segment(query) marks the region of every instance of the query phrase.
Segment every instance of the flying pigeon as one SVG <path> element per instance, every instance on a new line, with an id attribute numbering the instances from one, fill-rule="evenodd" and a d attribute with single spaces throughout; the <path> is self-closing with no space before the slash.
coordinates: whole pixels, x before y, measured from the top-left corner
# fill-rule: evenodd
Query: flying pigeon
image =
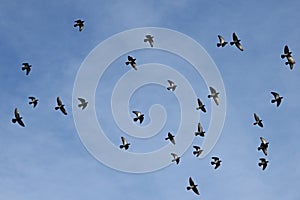
<path id="1" fill-rule="evenodd" d="M 290 57 L 287 57 L 287 62 L 285 62 L 285 65 L 289 65 L 291 70 L 293 69 L 295 62 L 294 58 L 292 56 L 288 56 Z"/>
<path id="2" fill-rule="evenodd" d="M 31 70 L 31 65 L 28 64 L 30 63 L 22 63 L 23 67 L 22 68 L 21 67 L 22 71 L 26 70 L 26 75 L 29 75 L 29 73 Z"/>
<path id="3" fill-rule="evenodd" d="M 121 137 L 122 142 L 123 143 L 119 146 L 121 150 L 123 147 L 126 151 L 129 147 L 130 143 L 128 143 L 125 137 Z"/>
<path id="4" fill-rule="evenodd" d="M 170 86 L 166 88 L 168 89 L 166 90 L 169 90 L 174 91 L 176 88 L 178 86 L 174 84 L 176 83 L 172 82 L 174 81 L 168 80 Z"/>
<path id="5" fill-rule="evenodd" d="M 140 114 L 142 113 L 139 111 L 132 111 L 132 113 L 133 113 L 137 116 L 132 120 L 135 122 L 139 120 L 141 125 L 142 121 L 143 123 L 144 118 L 144 114 Z"/>
<path id="6" fill-rule="evenodd" d="M 75 21 L 73 22 L 75 22 L 74 27 L 77 27 L 78 25 L 79 28 L 80 33 L 83 29 L 84 27 L 84 21 L 83 21 L 79 19 Z"/>
<path id="7" fill-rule="evenodd" d="M 166 140 L 170 140 L 171 143 L 175 145 L 175 138 L 174 137 L 176 136 L 172 135 L 169 131 L 168 134 L 168 136 L 164 139 Z"/>
<path id="8" fill-rule="evenodd" d="M 227 43 L 221 35 L 218 35 L 219 41 L 219 43 L 217 43 L 217 47 L 222 47 L 226 46 L 228 42 Z"/>
<path id="9" fill-rule="evenodd" d="M 171 154 L 173 157 L 173 158 L 172 162 L 176 162 L 177 166 L 178 165 L 180 161 L 180 157 L 176 154 L 175 153 L 171 153 Z"/>
<path id="10" fill-rule="evenodd" d="M 262 121 L 255 112 L 254 114 L 255 122 L 254 121 L 253 125 L 257 125 L 261 127 L 263 127 L 263 125 Z"/>
<path id="11" fill-rule="evenodd" d="M 15 118 L 12 119 L 13 124 L 14 123 L 18 122 L 19 125 L 23 127 L 25 127 L 25 125 L 22 120 L 23 116 L 22 118 L 19 113 L 17 108 L 15 108 L 14 112 Z"/>
<path id="12" fill-rule="evenodd" d="M 279 107 L 279 105 L 280 105 L 283 98 L 284 97 L 281 97 L 278 93 L 274 92 L 271 92 L 271 93 L 274 97 L 275 98 L 271 100 L 271 103 L 275 103 L 276 102 L 277 103 L 277 107 Z"/>
<path id="13" fill-rule="evenodd" d="M 210 89 L 211 94 L 207 96 L 209 97 L 207 98 L 213 98 L 214 102 L 215 100 L 216 105 L 219 105 L 219 96 L 218 98 L 219 92 L 215 92 L 217 91 L 212 87 L 209 87 Z"/>
<path id="14" fill-rule="evenodd" d="M 295 61 L 291 54 L 293 53 L 289 51 L 289 47 L 286 45 L 285 44 L 284 51 L 284 52 L 281 56 L 282 59 L 287 58 L 287 62 L 285 62 L 285 65 L 290 65 L 290 69 L 292 70 L 295 63 Z"/>
<path id="15" fill-rule="evenodd" d="M 195 136 L 199 136 L 198 135 L 202 137 L 204 137 L 205 130 L 204 132 L 203 129 L 203 128 L 200 122 L 198 124 L 197 132 L 195 132 Z"/>
<path id="16" fill-rule="evenodd" d="M 86 108 L 88 103 L 85 99 L 81 98 L 78 98 L 78 99 L 80 102 L 81 103 L 77 105 L 79 106 L 77 107 L 82 108 L 82 110 Z"/>
<path id="17" fill-rule="evenodd" d="M 270 142 L 268 142 L 262 137 L 260 137 L 261 143 L 259 147 L 258 146 L 258 150 L 262 150 L 265 156 L 266 155 L 267 157 L 267 150 L 269 143 Z"/>
<path id="18" fill-rule="evenodd" d="M 38 102 L 38 99 L 34 98 L 36 97 L 30 96 L 32 97 L 28 97 L 31 101 L 30 100 L 29 104 L 33 104 L 34 109 L 35 108 Z"/>
<path id="19" fill-rule="evenodd" d="M 213 161 L 211 161 L 211 165 L 215 165 L 215 168 L 213 169 L 216 169 L 220 166 L 222 161 L 217 157 L 212 157 Z"/>
<path id="20" fill-rule="evenodd" d="M 262 165 L 262 170 L 266 170 L 264 169 L 266 168 L 269 161 L 268 161 L 264 158 L 260 158 L 259 160 L 261 161 L 257 164 L 261 167 Z"/>
<path id="21" fill-rule="evenodd" d="M 145 37 L 144 42 L 149 42 L 150 46 L 153 47 L 154 46 L 154 42 L 153 38 L 155 38 L 151 35 L 147 35 L 145 36 L 146 38 Z"/>
<path id="22" fill-rule="evenodd" d="M 64 106 L 60 98 L 58 96 L 57 98 L 57 106 L 55 107 L 55 111 L 56 110 L 60 109 L 63 114 L 66 115 L 67 115 L 67 113 L 64 107 L 65 105 Z"/>
<path id="23" fill-rule="evenodd" d="M 238 39 L 238 38 L 236 34 L 234 32 L 233 35 L 233 41 L 229 43 L 231 44 L 229 45 L 235 45 L 239 50 L 243 51 L 243 48 L 240 42 L 242 40 Z"/>
<path id="24" fill-rule="evenodd" d="M 196 157 L 200 157 L 198 156 L 204 151 L 198 146 L 194 146 L 193 147 L 195 150 L 194 149 L 193 153 Z"/>
<path id="25" fill-rule="evenodd" d="M 198 104 L 198 108 L 197 106 L 196 110 L 200 110 L 199 109 L 205 113 L 206 111 L 206 110 L 205 106 L 199 98 L 197 100 Z"/>
<path id="26" fill-rule="evenodd" d="M 187 190 L 191 190 L 192 189 L 193 190 L 195 194 L 200 195 L 200 194 L 197 188 L 198 185 L 195 184 L 191 177 L 189 179 L 189 186 L 186 187 Z"/>
<path id="27" fill-rule="evenodd" d="M 137 70 L 137 65 L 135 61 L 136 61 L 136 59 L 130 56 L 128 56 L 128 61 L 125 62 L 126 65 L 130 65 L 129 64 L 136 70 Z"/>

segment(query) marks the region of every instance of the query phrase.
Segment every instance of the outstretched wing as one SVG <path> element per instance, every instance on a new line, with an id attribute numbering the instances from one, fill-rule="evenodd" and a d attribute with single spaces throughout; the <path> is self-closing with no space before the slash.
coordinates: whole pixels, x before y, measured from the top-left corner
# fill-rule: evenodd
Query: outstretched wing
<path id="1" fill-rule="evenodd" d="M 62 105 L 62 102 L 60 98 L 58 96 L 57 98 L 57 102 L 58 106 Z"/>
<path id="2" fill-rule="evenodd" d="M 83 104 L 87 101 L 86 100 L 82 98 L 78 98 L 78 99 L 81 103 L 82 104 Z"/>
<path id="3" fill-rule="evenodd" d="M 260 137 L 260 139 L 263 144 L 267 144 L 267 141 L 262 137 Z"/>
<path id="4" fill-rule="evenodd" d="M 225 42 L 224 38 L 220 35 L 218 35 L 219 40 L 221 44 Z"/>
<path id="5" fill-rule="evenodd" d="M 122 136 L 121 138 L 123 146 L 124 145 L 128 144 L 127 143 L 127 142 L 126 138 Z"/>
<path id="6" fill-rule="evenodd" d="M 197 102 L 198 100 L 198 105 L 201 106 L 204 104 L 202 102 L 198 97 Z"/>
<path id="7" fill-rule="evenodd" d="M 211 158 L 215 161 L 218 161 L 220 159 L 217 157 L 213 157 Z"/>
<path id="8" fill-rule="evenodd" d="M 271 94 L 275 97 L 273 98 L 278 98 L 279 96 L 279 94 L 275 92 L 272 91 Z"/>
<path id="9" fill-rule="evenodd" d="M 211 94 L 216 94 L 216 90 L 212 87 L 209 87 Z"/>
<path id="10" fill-rule="evenodd" d="M 238 37 L 237 37 L 236 33 L 233 33 L 233 41 L 238 41 Z"/>
<path id="11" fill-rule="evenodd" d="M 256 113 L 254 113 L 254 117 L 256 121 L 259 121 L 260 119 Z"/>
<path id="12" fill-rule="evenodd" d="M 290 53 L 289 50 L 288 46 L 286 45 L 285 44 L 284 50 L 284 54 L 289 54 Z"/>
<path id="13" fill-rule="evenodd" d="M 132 113 L 134 113 L 138 118 L 141 114 L 141 112 L 137 111 L 132 111 Z"/>
<path id="14" fill-rule="evenodd" d="M 15 117 L 18 118 L 20 117 L 19 113 L 17 108 L 15 108 L 14 113 Z"/>
<path id="15" fill-rule="evenodd" d="M 64 106 L 60 107 L 60 109 L 64 115 L 67 115 L 67 113 L 64 107 L 62 107 Z"/>
<path id="16" fill-rule="evenodd" d="M 169 83 L 171 87 L 174 86 L 174 82 L 170 80 L 168 80 Z"/>

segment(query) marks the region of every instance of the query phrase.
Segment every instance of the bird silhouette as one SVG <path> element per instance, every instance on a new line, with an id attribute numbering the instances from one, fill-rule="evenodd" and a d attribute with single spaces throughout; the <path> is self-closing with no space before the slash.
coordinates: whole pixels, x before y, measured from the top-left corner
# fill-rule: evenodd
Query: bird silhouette
<path id="1" fill-rule="evenodd" d="M 133 113 L 137 116 L 132 120 L 135 122 L 139 120 L 140 122 L 141 125 L 144 119 L 144 114 L 140 114 L 142 113 L 139 111 L 132 111 L 132 113 Z"/>
<path id="2" fill-rule="evenodd" d="M 272 91 L 271 93 L 274 97 L 275 98 L 271 100 L 271 103 L 275 103 L 276 102 L 278 108 L 279 106 L 280 105 L 283 98 L 284 97 L 282 97 L 276 92 Z"/>
<path id="3" fill-rule="evenodd" d="M 83 110 L 87 107 L 88 103 L 85 99 L 81 98 L 78 98 L 78 99 L 80 102 L 80 104 L 78 104 L 78 107 L 83 109 L 81 110 Z"/>
<path id="4" fill-rule="evenodd" d="M 211 161 L 211 165 L 215 165 L 215 168 L 213 169 L 216 169 L 220 166 L 222 161 L 217 157 L 212 157 L 213 161 Z"/>
<path id="5" fill-rule="evenodd" d="M 195 145 L 195 146 L 192 147 L 196 150 L 193 151 L 193 153 L 196 157 L 200 157 L 199 156 L 203 151 L 201 148 L 201 147 Z"/>
<path id="6" fill-rule="evenodd" d="M 219 41 L 219 43 L 217 43 L 217 47 L 223 47 L 227 45 L 228 43 L 228 41 L 227 43 L 221 35 L 218 35 Z"/>
<path id="7" fill-rule="evenodd" d="M 171 154 L 173 157 L 172 162 L 176 162 L 177 166 L 178 165 L 180 161 L 180 157 L 175 153 L 171 153 Z"/>
<path id="8" fill-rule="evenodd" d="M 262 137 L 260 137 L 261 143 L 259 147 L 258 146 L 258 151 L 261 150 L 262 150 L 265 156 L 267 156 L 268 151 L 267 153 L 267 151 L 269 143 L 270 142 L 266 142 L 268 141 L 266 140 Z"/>
<path id="9" fill-rule="evenodd" d="M 26 70 L 26 75 L 30 75 L 29 74 L 31 70 L 31 65 L 28 63 L 22 63 L 23 67 L 22 68 L 21 67 L 22 71 Z"/>
<path id="10" fill-rule="evenodd" d="M 64 106 L 66 105 L 64 105 L 59 97 L 57 97 L 57 107 L 56 105 L 55 110 L 60 110 L 64 115 L 68 115 L 67 114 L 65 107 Z"/>
<path id="11" fill-rule="evenodd" d="M 128 61 L 125 62 L 126 65 L 130 65 L 129 64 L 136 70 L 137 70 L 137 65 L 135 61 L 136 61 L 136 59 L 130 56 L 127 57 Z"/>
<path id="12" fill-rule="evenodd" d="M 153 41 L 154 36 L 150 35 L 146 35 L 145 37 L 146 37 L 144 40 L 144 42 L 149 42 L 150 46 L 153 47 L 154 45 L 154 39 Z"/>
<path id="13" fill-rule="evenodd" d="M 265 170 L 267 166 L 269 161 L 268 161 L 264 158 L 260 158 L 259 160 L 261 161 L 257 164 L 261 167 L 262 167 L 262 170 Z"/>
<path id="14" fill-rule="evenodd" d="M 195 132 L 195 136 L 199 136 L 198 135 L 202 137 L 206 136 L 204 135 L 205 133 L 205 131 L 203 131 L 203 128 L 200 122 L 199 121 L 197 128 L 197 132 Z"/>
<path id="15" fill-rule="evenodd" d="M 262 121 L 256 113 L 254 113 L 254 117 L 255 121 L 253 124 L 253 125 L 257 125 L 261 127 L 263 127 L 263 125 Z"/>
<path id="16" fill-rule="evenodd" d="M 243 51 L 243 47 L 240 42 L 242 41 L 237 37 L 236 33 L 233 33 L 232 39 L 234 40 L 231 42 L 230 41 L 230 45 L 235 45 L 239 50 Z"/>
<path id="17" fill-rule="evenodd" d="M 164 139 L 166 140 L 170 140 L 171 143 L 175 145 L 175 137 L 176 136 L 172 135 L 169 131 L 168 134 L 166 138 Z"/>
<path id="18" fill-rule="evenodd" d="M 176 89 L 177 85 L 174 84 L 176 83 L 172 82 L 174 81 L 168 80 L 169 83 L 169 87 L 167 87 L 167 91 L 168 90 L 174 91 Z"/>
<path id="19" fill-rule="evenodd" d="M 36 107 L 38 103 L 38 99 L 34 98 L 36 97 L 31 96 L 29 97 L 28 97 L 31 101 L 30 100 L 29 104 L 33 104 L 34 109 Z"/>
<path id="20" fill-rule="evenodd" d="M 281 57 L 282 59 L 287 58 L 287 62 L 285 62 L 285 65 L 289 65 L 291 70 L 293 69 L 295 62 L 295 61 L 292 55 L 292 52 L 290 52 L 289 48 L 286 44 L 284 48 L 284 52 L 285 53 L 281 54 Z"/>
<path id="21" fill-rule="evenodd" d="M 119 146 L 121 150 L 123 147 L 126 151 L 129 147 L 130 143 L 127 142 L 126 138 L 122 136 L 121 138 L 122 144 Z"/>
<path id="22" fill-rule="evenodd" d="M 80 33 L 83 29 L 84 27 L 84 21 L 83 21 L 80 19 L 76 20 L 74 22 L 74 27 L 77 27 L 78 25 L 79 28 Z"/>
<path id="23" fill-rule="evenodd" d="M 213 98 L 214 102 L 215 100 L 216 105 L 219 105 L 219 96 L 218 98 L 219 92 L 215 92 L 217 91 L 212 87 L 209 87 L 211 94 L 207 96 L 209 97 L 207 98 Z"/>
<path id="24" fill-rule="evenodd" d="M 200 194 L 197 188 L 198 185 L 196 185 L 191 177 L 189 177 L 189 186 L 186 187 L 187 190 L 191 190 L 192 189 L 195 194 L 200 195 Z"/>
<path id="25" fill-rule="evenodd" d="M 203 113 L 204 112 L 205 114 L 206 110 L 205 106 L 199 98 L 197 99 L 198 105 L 199 106 L 195 109 L 198 110 L 200 109 Z"/>
<path id="26" fill-rule="evenodd" d="M 14 113 L 15 118 L 12 119 L 13 124 L 14 123 L 18 122 L 19 125 L 23 127 L 25 127 L 25 125 L 23 121 L 22 122 L 23 117 L 21 117 L 17 108 L 15 108 Z"/>

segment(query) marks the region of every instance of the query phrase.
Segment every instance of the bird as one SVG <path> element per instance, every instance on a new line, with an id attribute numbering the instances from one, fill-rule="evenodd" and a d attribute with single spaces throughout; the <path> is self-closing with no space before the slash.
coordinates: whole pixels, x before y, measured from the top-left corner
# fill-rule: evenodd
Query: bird
<path id="1" fill-rule="evenodd" d="M 122 142 L 123 143 L 119 146 L 121 150 L 123 147 L 126 151 L 129 147 L 130 143 L 127 142 L 126 138 L 122 136 L 121 138 Z"/>
<path id="2" fill-rule="evenodd" d="M 26 75 L 30 75 L 29 74 L 31 70 L 31 65 L 28 63 L 22 63 L 23 67 L 22 68 L 21 67 L 22 71 L 26 70 Z"/>
<path id="3" fill-rule="evenodd" d="M 205 106 L 199 98 L 197 98 L 198 106 L 196 109 L 196 110 L 200 110 L 205 113 L 206 111 L 206 110 Z"/>
<path id="4" fill-rule="evenodd" d="M 78 25 L 80 33 L 83 29 L 84 27 L 84 21 L 80 19 L 77 20 L 76 21 L 75 19 L 74 24 L 75 22 L 74 27 L 77 27 Z"/>
<path id="5" fill-rule="evenodd" d="M 228 43 L 228 41 L 227 43 L 221 35 L 218 35 L 219 41 L 219 43 L 217 43 L 217 47 L 223 47 L 227 45 Z"/>
<path id="6" fill-rule="evenodd" d="M 13 124 L 14 123 L 18 122 L 19 125 L 23 127 L 25 127 L 25 125 L 23 121 L 22 122 L 23 117 L 21 117 L 17 108 L 15 108 L 14 112 L 15 118 L 12 119 Z"/>
<path id="7" fill-rule="evenodd" d="M 180 161 L 180 157 L 175 153 L 171 153 L 171 154 L 173 157 L 173 158 L 172 162 L 176 162 L 177 166 L 178 165 Z"/>
<path id="8" fill-rule="evenodd" d="M 187 190 L 191 190 L 192 189 L 195 194 L 200 195 L 200 194 L 197 188 L 198 185 L 196 185 L 191 177 L 189 177 L 189 186 L 186 187 Z"/>
<path id="9" fill-rule="evenodd" d="M 197 132 L 195 132 L 195 136 L 199 136 L 198 135 L 202 137 L 206 136 L 204 135 L 205 131 L 203 131 L 203 128 L 200 122 L 198 123 Z"/>
<path id="10" fill-rule="evenodd" d="M 271 100 L 271 103 L 275 103 L 276 102 L 277 103 L 277 107 L 279 107 L 279 105 L 280 105 L 283 98 L 284 97 L 282 97 L 276 92 L 272 91 L 271 93 L 274 97 L 275 98 Z"/>
<path id="11" fill-rule="evenodd" d="M 125 62 L 126 65 L 130 65 L 129 64 L 136 70 L 137 70 L 137 65 L 135 61 L 136 61 L 136 59 L 130 56 L 126 57 L 128 58 L 128 61 Z"/>
<path id="12" fill-rule="evenodd" d="M 55 111 L 56 110 L 60 109 L 63 114 L 66 115 L 67 115 L 67 113 L 64 106 L 65 106 L 62 102 L 60 98 L 58 96 L 57 99 L 57 106 L 55 107 Z"/>
<path id="13" fill-rule="evenodd" d="M 149 42 L 150 46 L 153 47 L 154 45 L 154 39 L 153 41 L 154 36 L 147 34 L 149 35 L 144 36 L 146 37 L 144 40 L 144 42 Z"/>
<path id="14" fill-rule="evenodd" d="M 289 51 L 289 48 L 286 44 L 284 48 L 284 52 L 285 53 L 281 54 L 281 57 L 282 59 L 287 58 L 287 62 L 285 62 L 285 65 L 290 65 L 290 69 L 292 70 L 295 63 L 295 61 L 293 57 L 292 56 L 292 52 Z"/>
<path id="15" fill-rule="evenodd" d="M 144 119 L 144 114 L 140 114 L 142 113 L 139 111 L 132 111 L 132 113 L 133 113 L 137 116 L 132 120 L 135 122 L 139 120 L 140 122 L 141 125 Z"/>
<path id="16" fill-rule="evenodd" d="M 175 145 L 175 138 L 174 137 L 176 136 L 172 135 L 169 131 L 168 134 L 166 138 L 164 139 L 166 140 L 170 140 L 171 143 Z"/>
<path id="17" fill-rule="evenodd" d="M 255 121 L 253 124 L 253 125 L 257 125 L 261 127 L 263 127 L 263 125 L 262 121 L 256 113 L 254 113 L 254 117 Z"/>
<path id="18" fill-rule="evenodd" d="M 213 98 L 214 102 L 215 100 L 216 105 L 219 105 L 219 96 L 218 98 L 219 92 L 215 92 L 217 91 L 212 87 L 209 87 L 211 94 L 207 96 L 209 97 L 207 98 Z"/>
<path id="19" fill-rule="evenodd" d="M 264 171 L 267 166 L 269 161 L 268 161 L 264 158 L 260 158 L 259 160 L 261 161 L 257 164 L 261 167 L 262 167 L 262 171 L 263 169 Z"/>
<path id="20" fill-rule="evenodd" d="M 236 33 L 233 33 L 233 37 L 232 35 L 233 41 L 229 43 L 231 44 L 229 45 L 235 45 L 239 50 L 243 51 L 243 48 L 240 42 L 241 40 L 237 37 Z"/>
<path id="21" fill-rule="evenodd" d="M 87 106 L 88 102 L 84 99 L 82 98 L 78 98 L 78 99 L 80 102 L 81 103 L 77 105 L 79 106 L 77 107 L 82 108 L 83 111 Z"/>
<path id="22" fill-rule="evenodd" d="M 195 145 L 195 146 L 192 147 L 196 150 L 193 151 L 193 153 L 196 157 L 200 157 L 199 156 L 203 151 L 201 148 L 201 147 Z"/>
<path id="23" fill-rule="evenodd" d="M 166 90 L 169 90 L 174 91 L 176 88 L 178 86 L 174 84 L 176 83 L 172 82 L 174 81 L 168 80 L 170 86 L 166 88 L 168 89 Z"/>
<path id="24" fill-rule="evenodd" d="M 222 161 L 217 157 L 212 157 L 213 161 L 211 161 L 211 165 L 215 165 L 215 168 L 213 169 L 216 169 L 220 166 Z"/>
<path id="25" fill-rule="evenodd" d="M 267 152 L 268 154 L 267 150 L 269 143 L 270 142 L 268 142 L 262 137 L 260 137 L 261 143 L 259 147 L 258 146 L 258 151 L 261 150 L 262 150 L 265 156 L 267 156 Z"/>
<path id="26" fill-rule="evenodd" d="M 36 97 L 31 96 L 29 97 L 28 97 L 31 101 L 30 100 L 29 104 L 33 104 L 34 109 L 35 108 L 38 102 L 38 99 L 34 98 Z"/>

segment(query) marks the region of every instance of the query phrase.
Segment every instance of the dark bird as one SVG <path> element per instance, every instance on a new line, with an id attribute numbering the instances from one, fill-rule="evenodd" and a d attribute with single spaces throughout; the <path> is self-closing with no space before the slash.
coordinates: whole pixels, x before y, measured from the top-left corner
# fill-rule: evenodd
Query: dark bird
<path id="1" fill-rule="evenodd" d="M 31 70 L 31 65 L 28 64 L 30 63 L 22 63 L 23 67 L 22 68 L 21 67 L 22 71 L 26 70 L 26 75 L 30 75 L 29 74 Z"/>
<path id="2" fill-rule="evenodd" d="M 261 143 L 259 147 L 258 146 L 258 150 L 262 150 L 265 156 L 266 155 L 267 157 L 267 150 L 269 143 L 270 142 L 268 142 L 262 137 L 260 137 Z"/>
<path id="3" fill-rule="evenodd" d="M 132 113 L 133 113 L 137 116 L 132 120 L 135 122 L 139 120 L 141 125 L 142 121 L 143 123 L 144 118 L 144 114 L 140 114 L 142 113 L 139 111 L 132 111 Z"/>
<path id="4" fill-rule="evenodd" d="M 168 134 L 166 138 L 164 139 L 166 140 L 170 140 L 171 143 L 175 145 L 175 137 L 176 136 L 172 135 L 169 131 Z"/>
<path id="5" fill-rule="evenodd" d="M 278 93 L 274 92 L 271 92 L 271 93 L 274 97 L 275 98 L 271 100 L 271 103 L 275 103 L 276 102 L 277 103 L 277 107 L 279 107 L 279 105 L 280 105 L 283 98 L 284 97 L 281 97 Z"/>
<path id="6" fill-rule="evenodd" d="M 60 98 L 58 96 L 57 99 L 57 106 L 55 107 L 55 111 L 56 110 L 60 109 L 63 114 L 66 115 L 67 115 L 67 113 L 63 104 Z"/>
<path id="7" fill-rule="evenodd" d="M 211 165 L 215 165 L 215 168 L 213 169 L 216 169 L 220 166 L 222 161 L 217 157 L 212 157 L 213 161 L 211 161 Z"/>
<path id="8" fill-rule="evenodd" d="M 205 133 L 205 131 L 203 131 L 203 128 L 200 122 L 198 123 L 197 132 L 195 132 L 195 136 L 199 136 L 198 135 L 202 137 L 206 136 L 204 135 Z"/>
<path id="9" fill-rule="evenodd" d="M 215 92 L 217 91 L 212 87 L 209 87 L 211 94 L 207 96 L 209 97 L 207 98 L 213 98 L 214 102 L 215 100 L 216 105 L 219 105 L 219 96 L 218 98 L 219 92 Z"/>
<path id="10" fill-rule="evenodd" d="M 206 110 L 205 106 L 199 98 L 197 100 L 198 104 L 198 108 L 197 106 L 196 110 L 200 110 L 199 109 L 205 113 L 206 111 Z"/>
<path id="11" fill-rule="evenodd" d="M 268 161 L 264 158 L 260 158 L 259 160 L 261 161 L 257 164 L 261 167 L 262 167 L 262 171 L 263 169 L 264 171 L 267 166 L 269 161 Z"/>
<path id="12" fill-rule="evenodd" d="M 119 146 L 121 150 L 123 147 L 126 151 L 129 147 L 130 143 L 128 143 L 125 137 L 121 137 L 122 142 L 123 143 Z"/>
<path id="13" fill-rule="evenodd" d="M 14 112 L 15 118 L 12 119 L 13 124 L 14 123 L 18 122 L 18 123 L 20 126 L 25 127 L 25 125 L 22 120 L 24 118 L 22 117 L 21 117 L 19 113 L 17 108 L 15 108 Z"/>
<path id="14" fill-rule="evenodd" d="M 231 44 L 229 45 L 235 45 L 239 50 L 243 51 L 243 48 L 240 42 L 242 41 L 237 37 L 237 36 L 234 32 L 233 34 L 233 41 L 229 43 Z"/>
<path id="15" fill-rule="evenodd" d="M 169 87 L 167 87 L 167 91 L 168 90 L 174 91 L 176 89 L 177 85 L 174 84 L 176 83 L 172 82 L 174 81 L 168 80 L 169 83 Z"/>
<path id="16" fill-rule="evenodd" d="M 189 179 L 189 186 L 186 187 L 187 190 L 191 190 L 192 189 L 193 190 L 195 194 L 200 195 L 200 194 L 197 188 L 198 185 L 195 184 L 191 177 Z"/>
<path id="17" fill-rule="evenodd" d="M 38 103 L 38 99 L 35 99 L 37 98 L 30 96 L 32 97 L 28 97 L 31 101 L 30 100 L 29 104 L 33 104 L 34 109 Z"/>
<path id="18" fill-rule="evenodd" d="M 84 27 L 84 21 L 83 21 L 79 19 L 75 21 L 74 22 L 74 27 L 77 27 L 78 25 L 79 28 L 80 33 L 83 29 Z"/>
<path id="19" fill-rule="evenodd" d="M 180 157 L 175 153 L 171 153 L 171 154 L 173 157 L 172 162 L 176 162 L 177 166 L 178 165 L 180 161 Z"/>
<path id="20" fill-rule="evenodd" d="M 202 147 L 197 146 L 193 146 L 193 147 L 195 150 L 194 149 L 193 153 L 196 157 L 200 157 L 198 156 L 204 151 L 200 148 Z"/>
<path id="21" fill-rule="evenodd" d="M 261 127 L 263 127 L 263 125 L 262 121 L 258 116 L 256 113 L 254 113 L 254 117 L 255 121 L 253 124 L 253 125 L 257 125 Z"/>
<path id="22" fill-rule="evenodd" d="M 136 61 L 136 59 L 130 56 L 128 56 L 128 61 L 125 62 L 126 65 L 130 65 L 129 64 L 136 70 L 137 70 L 137 65 L 135 61 Z"/>
<path id="23" fill-rule="evenodd" d="M 295 61 L 293 57 L 292 56 L 292 52 L 289 51 L 289 48 L 286 44 L 284 48 L 284 52 L 285 53 L 281 54 L 281 57 L 282 59 L 287 58 L 287 62 L 285 62 L 285 65 L 289 65 L 291 70 L 292 70 L 295 63 Z"/>
<path id="24" fill-rule="evenodd" d="M 80 102 L 80 104 L 78 104 L 78 107 L 83 109 L 82 110 L 86 108 L 88 104 L 88 103 L 85 99 L 81 98 L 78 98 L 78 99 Z"/>
<path id="25" fill-rule="evenodd" d="M 145 36 L 146 38 L 145 37 L 144 42 L 149 42 L 150 46 L 153 47 L 154 46 L 154 42 L 153 38 L 155 38 L 151 35 L 147 35 Z"/>
<path id="26" fill-rule="evenodd" d="M 219 41 L 219 43 L 217 43 L 217 47 L 223 47 L 227 45 L 228 43 L 228 41 L 227 43 L 221 35 L 218 35 Z"/>

